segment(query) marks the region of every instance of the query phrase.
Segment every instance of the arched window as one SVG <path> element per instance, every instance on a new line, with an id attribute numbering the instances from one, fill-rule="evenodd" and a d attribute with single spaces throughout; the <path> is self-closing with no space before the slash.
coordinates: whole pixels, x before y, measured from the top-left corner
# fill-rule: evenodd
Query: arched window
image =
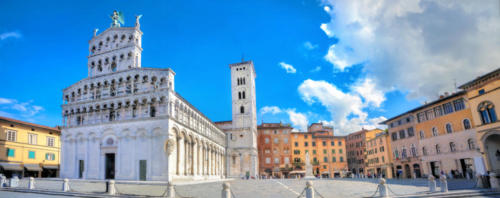
<path id="1" fill-rule="evenodd" d="M 241 99 L 242 97 L 242 96 L 241 92 L 238 92 L 238 98 Z"/>
<path id="2" fill-rule="evenodd" d="M 427 155 L 427 151 L 426 147 L 422 147 L 422 151 L 423 155 Z"/>
<path id="3" fill-rule="evenodd" d="M 454 142 L 450 142 L 449 144 L 451 153 L 452 152 L 455 152 L 456 151 L 456 147 Z"/>
<path id="4" fill-rule="evenodd" d="M 475 148 L 475 143 L 473 139 L 468 139 L 467 143 L 468 145 L 468 149 L 470 150 L 474 150 Z"/>
<path id="5" fill-rule="evenodd" d="M 464 129 L 466 130 L 471 128 L 471 124 L 469 119 L 464 119 L 463 122 Z"/>
<path id="6" fill-rule="evenodd" d="M 242 94 L 242 98 L 245 99 L 246 97 L 245 96 L 245 92 L 243 90 Z"/>
<path id="7" fill-rule="evenodd" d="M 437 144 L 435 146 L 436 152 L 438 155 L 441 151 L 440 150 L 440 146 Z"/>
<path id="8" fill-rule="evenodd" d="M 424 139 L 425 137 L 424 131 L 420 131 L 419 133 L 420 135 L 420 139 Z"/>
<path id="9" fill-rule="evenodd" d="M 446 132 L 448 133 L 452 133 L 453 129 L 452 131 L 452 126 L 449 122 L 447 125 L 446 123 Z"/>
<path id="10" fill-rule="evenodd" d="M 432 130 L 432 134 L 433 136 L 437 136 L 438 134 L 437 128 L 435 127 L 433 127 Z"/>
<path id="11" fill-rule="evenodd" d="M 478 110 L 480 114 L 481 118 L 483 124 L 487 124 L 492 123 L 497 121 L 497 118 L 494 106 L 491 102 L 486 101 L 479 104 L 481 105 L 478 106 Z"/>
<path id="12" fill-rule="evenodd" d="M 244 107 L 242 105 L 240 108 L 240 113 L 243 114 L 244 112 Z"/>

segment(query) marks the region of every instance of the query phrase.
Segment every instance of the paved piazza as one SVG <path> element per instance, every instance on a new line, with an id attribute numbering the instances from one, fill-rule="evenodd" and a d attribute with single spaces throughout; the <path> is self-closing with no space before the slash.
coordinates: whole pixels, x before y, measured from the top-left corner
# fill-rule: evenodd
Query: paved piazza
<path id="1" fill-rule="evenodd" d="M 235 198 L 253 198 L 257 197 L 262 198 L 285 198 L 298 197 L 305 187 L 306 180 L 287 179 L 283 180 L 275 179 L 277 180 L 229 180 Z M 376 179 L 329 179 L 327 180 L 313 180 L 313 185 L 318 193 L 326 198 L 335 197 L 372 197 L 377 187 Z M 216 198 L 221 196 L 222 182 L 218 182 L 188 183 L 180 184 L 175 187 L 179 197 Z M 161 196 L 166 188 L 164 182 L 152 182 L 142 183 L 117 181 L 116 187 L 121 196 Z M 420 196 L 427 195 L 427 181 L 423 179 L 409 180 L 397 180 L 393 179 L 388 181 L 392 196 Z M 73 192 L 84 193 L 88 193 L 96 195 L 104 195 L 105 189 L 105 184 L 101 181 L 93 181 L 71 180 L 70 185 Z M 480 190 L 472 188 L 476 183 L 471 180 L 449 180 L 450 194 L 478 192 Z M 37 180 L 35 184 L 37 190 L 56 191 L 61 191 L 62 181 L 58 180 Z M 0 191 L 0 197 L 27 197 L 27 195 L 34 195 L 31 197 L 51 197 L 44 195 L 37 194 L 19 193 Z M 20 180 L 20 188 L 27 188 L 27 179 Z"/>

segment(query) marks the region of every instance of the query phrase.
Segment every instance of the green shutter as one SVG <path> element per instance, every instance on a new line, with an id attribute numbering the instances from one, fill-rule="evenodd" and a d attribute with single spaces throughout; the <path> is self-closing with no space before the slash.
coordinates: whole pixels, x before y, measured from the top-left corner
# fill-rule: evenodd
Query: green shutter
<path id="1" fill-rule="evenodd" d="M 8 148 L 7 151 L 7 156 L 10 157 L 14 157 L 15 155 L 15 149 Z"/>
<path id="2" fill-rule="evenodd" d="M 29 151 L 29 159 L 35 159 L 35 152 L 33 151 Z"/>

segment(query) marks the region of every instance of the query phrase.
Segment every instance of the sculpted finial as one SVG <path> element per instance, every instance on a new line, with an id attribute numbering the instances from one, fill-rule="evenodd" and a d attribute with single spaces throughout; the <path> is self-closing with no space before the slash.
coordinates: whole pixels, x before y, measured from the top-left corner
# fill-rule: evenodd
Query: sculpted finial
<path id="1" fill-rule="evenodd" d="M 97 27 L 96 29 L 95 27 L 93 36 L 95 37 L 96 36 L 99 29 Z"/>
<path id="2" fill-rule="evenodd" d="M 115 10 L 114 12 L 113 10 L 113 14 L 109 17 L 111 17 L 112 21 L 111 27 L 120 27 L 121 24 L 124 24 L 124 17 L 122 12 L 119 12 Z"/>
<path id="3" fill-rule="evenodd" d="M 140 25 L 139 19 L 143 16 L 141 15 L 137 15 L 136 18 L 136 22 L 135 25 L 137 29 L 138 27 L 139 29 Z"/>

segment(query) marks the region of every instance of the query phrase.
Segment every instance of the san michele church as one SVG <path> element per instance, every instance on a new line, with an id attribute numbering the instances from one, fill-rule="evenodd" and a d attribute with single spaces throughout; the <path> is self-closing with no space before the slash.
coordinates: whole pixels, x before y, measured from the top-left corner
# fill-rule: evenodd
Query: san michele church
<path id="1" fill-rule="evenodd" d="M 175 91 L 175 72 L 169 68 L 149 68 L 141 66 L 142 34 L 138 16 L 134 27 L 121 27 L 118 13 L 114 12 L 111 27 L 98 34 L 97 29 L 89 42 L 88 76 L 63 90 L 63 101 L 62 110 L 63 120 L 60 177 L 65 178 L 136 180 L 158 180 L 165 181 L 215 179 L 229 177 L 256 176 L 258 172 L 256 107 L 255 90 L 255 72 L 252 60 L 229 65 L 231 73 L 232 121 L 214 123 Z"/>

